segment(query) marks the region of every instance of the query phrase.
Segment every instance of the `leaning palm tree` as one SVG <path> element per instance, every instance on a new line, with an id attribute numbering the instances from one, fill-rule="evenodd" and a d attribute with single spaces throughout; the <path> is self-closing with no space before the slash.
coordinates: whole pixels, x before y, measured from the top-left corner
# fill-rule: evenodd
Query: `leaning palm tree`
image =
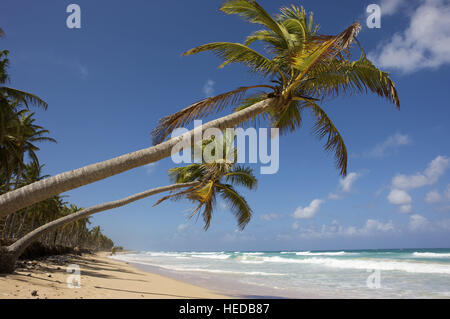
<path id="1" fill-rule="evenodd" d="M 232 162 L 225 158 L 208 163 L 194 164 L 169 170 L 169 175 L 175 184 L 151 189 L 122 199 L 86 208 L 48 222 L 30 232 L 9 246 L 0 248 L 0 273 L 8 273 L 13 271 L 15 262 L 28 246 L 42 236 L 68 224 L 84 219 L 96 213 L 120 207 L 155 194 L 185 188 L 185 190 L 162 198 L 155 205 L 170 198 L 178 198 L 185 197 L 199 204 L 192 214 L 191 217 L 204 208 L 202 215 L 205 222 L 204 230 L 207 230 L 210 224 L 214 208 L 216 193 L 220 195 L 228 203 L 237 220 L 238 226 L 241 230 L 249 223 L 252 211 L 247 202 L 235 189 L 232 184 L 252 189 L 256 187 L 257 181 L 250 168 L 241 166 L 235 164 L 237 153 L 232 150 L 224 143 L 218 142 L 214 147 L 222 147 L 227 148 L 225 155 L 232 151 Z"/>
<path id="2" fill-rule="evenodd" d="M 359 59 L 352 61 L 350 49 L 361 27 L 359 23 L 355 23 L 336 36 L 320 35 L 311 15 L 308 16 L 302 8 L 294 7 L 281 9 L 280 15 L 274 17 L 269 14 L 255 0 L 227 0 L 220 9 L 227 14 L 236 14 L 249 21 L 265 28 L 250 35 L 245 43 L 236 43 L 218 42 L 200 46 L 186 52 L 185 56 L 205 51 L 211 51 L 223 59 L 221 67 L 234 63 L 242 63 L 269 80 L 275 81 L 265 85 L 252 85 L 244 87 L 200 101 L 174 114 L 162 119 L 159 126 L 153 132 L 157 145 L 108 160 L 56 175 L 50 178 L 0 196 L 0 217 L 52 196 L 123 172 L 170 156 L 172 148 L 181 141 L 193 139 L 194 129 L 178 137 L 165 140 L 175 128 L 187 124 L 194 119 L 222 110 L 228 105 L 243 103 L 235 112 L 202 125 L 201 131 L 211 128 L 225 129 L 233 127 L 250 119 L 254 119 L 261 115 L 268 115 L 275 127 L 279 127 L 282 132 L 295 129 L 302 123 L 302 110 L 310 109 L 315 117 L 315 132 L 326 139 L 325 149 L 334 151 L 341 174 L 345 175 L 347 164 L 347 152 L 343 139 L 319 102 L 346 93 L 360 93 L 365 94 L 369 91 L 386 98 L 399 107 L 399 100 L 395 86 L 388 73 L 381 71 L 375 67 L 362 51 Z M 249 47 L 255 41 L 262 41 L 268 48 L 270 56 L 266 56 Z M 271 91 L 244 99 L 246 93 L 254 89 L 267 89 Z"/>

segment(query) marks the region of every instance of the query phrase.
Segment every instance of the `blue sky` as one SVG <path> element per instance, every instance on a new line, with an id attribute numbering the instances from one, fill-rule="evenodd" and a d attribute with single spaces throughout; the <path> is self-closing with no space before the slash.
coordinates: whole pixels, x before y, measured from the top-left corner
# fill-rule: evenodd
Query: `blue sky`
<path id="1" fill-rule="evenodd" d="M 115 210 L 101 213 L 92 218 L 116 243 L 134 249 L 161 250 L 255 250 L 450 247 L 449 101 L 450 97 L 450 4 L 440 0 L 341 1 L 338 7 L 334 1 L 276 1 L 260 0 L 261 4 L 271 13 L 276 13 L 279 7 L 294 3 L 314 12 L 323 33 L 336 34 L 355 21 L 360 21 L 364 27 L 359 36 L 360 42 L 379 67 L 390 72 L 399 90 L 402 110 L 373 95 L 343 97 L 323 104 L 344 138 L 350 154 L 348 177 L 343 181 L 334 166 L 333 157 L 323 151 L 321 142 L 311 135 L 311 118 L 306 116 L 303 128 L 280 139 L 280 171 L 274 175 L 260 175 L 258 190 L 244 193 L 254 211 L 253 219 L 244 232 L 238 232 L 232 215 L 224 204 L 219 202 L 209 232 L 203 232 L 201 220 L 186 220 L 191 204 L 187 202 L 168 202 L 152 208 L 156 198 L 149 198 Z M 65 23 L 69 1 L 43 1 L 3 0 L 0 4 L 0 25 L 7 34 L 0 47 L 10 50 L 12 86 L 35 93 L 50 103 L 47 111 L 37 111 L 39 124 L 49 129 L 58 144 L 42 144 L 39 155 L 47 174 L 55 174 L 150 146 L 150 133 L 160 117 L 176 111 L 209 94 L 224 92 L 242 85 L 266 83 L 240 66 L 217 69 L 220 60 L 209 54 L 181 58 L 181 53 L 197 45 L 217 41 L 242 42 L 257 26 L 248 24 L 233 16 L 226 16 L 218 11 L 221 1 L 204 0 L 182 1 L 73 1 L 81 6 L 82 27 L 78 30 L 67 28 Z M 121 198 L 154 187 L 168 184 L 167 169 L 174 166 L 170 158 L 69 192 L 67 200 L 84 207 Z M 381 29 L 365 28 L 366 8 L 370 3 L 379 3 L 383 9 Z"/>

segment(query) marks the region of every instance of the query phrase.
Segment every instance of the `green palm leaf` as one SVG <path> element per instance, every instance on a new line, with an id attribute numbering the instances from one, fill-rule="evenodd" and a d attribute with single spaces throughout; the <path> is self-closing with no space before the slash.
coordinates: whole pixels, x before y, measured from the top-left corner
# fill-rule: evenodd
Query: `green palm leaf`
<path id="1" fill-rule="evenodd" d="M 235 216 L 237 220 L 238 226 L 242 231 L 250 220 L 252 215 L 252 211 L 247 202 L 243 197 L 239 195 L 231 185 L 227 184 L 218 184 L 217 187 L 220 194 L 223 199 L 228 203 L 231 210 Z"/>
<path id="2" fill-rule="evenodd" d="M 161 142 L 177 128 L 182 127 L 187 125 L 196 119 L 203 118 L 213 113 L 222 111 L 229 104 L 233 105 L 239 103 L 247 91 L 254 88 L 272 88 L 271 86 L 263 85 L 255 85 L 257 86 L 241 87 L 235 90 L 202 100 L 191 105 L 178 112 L 160 119 L 157 127 L 152 131 L 153 141 L 155 145 Z"/>
<path id="3" fill-rule="evenodd" d="M 222 5 L 223 6 L 219 9 L 227 14 L 236 14 L 242 17 L 249 22 L 258 24 L 262 25 L 266 27 L 275 33 L 282 38 L 287 39 L 288 37 L 288 33 L 286 29 L 280 24 L 269 14 L 254 0 L 228 0 Z"/>
<path id="4" fill-rule="evenodd" d="M 291 67 L 301 72 L 293 81 L 289 88 L 290 90 L 295 89 L 315 66 L 329 59 L 341 55 L 341 52 L 347 50 L 362 27 L 359 23 L 354 23 L 343 32 L 336 36 L 316 36 L 307 44 L 306 48 L 297 52 L 291 57 L 290 62 Z"/>
<path id="5" fill-rule="evenodd" d="M 291 132 L 295 130 L 301 126 L 302 122 L 302 117 L 301 113 L 303 108 L 302 102 L 293 100 L 295 101 L 290 101 L 287 105 L 280 110 L 274 111 L 272 115 L 272 127 L 280 129 L 279 130 L 280 135 L 284 135 L 286 133 Z"/>
<path id="6" fill-rule="evenodd" d="M 345 176 L 347 173 L 347 163 L 348 159 L 347 150 L 343 139 L 341 135 L 329 117 L 323 109 L 313 101 L 309 100 L 306 102 L 306 106 L 311 107 L 312 113 L 316 117 L 316 121 L 313 128 L 313 132 L 321 139 L 326 137 L 327 139 L 326 143 L 324 147 L 326 151 L 333 151 L 335 155 L 336 166 L 340 171 L 341 175 Z"/>
<path id="7" fill-rule="evenodd" d="M 37 96 L 33 94 L 12 88 L 6 87 L 0 87 L 0 93 L 12 98 L 14 100 L 21 102 L 25 104 L 27 108 L 29 108 L 29 104 L 31 104 L 47 109 L 48 105 L 48 104 Z"/>
<path id="8" fill-rule="evenodd" d="M 182 54 L 183 56 L 196 54 L 200 52 L 211 51 L 217 56 L 223 59 L 225 61 L 218 67 L 221 68 L 230 63 L 242 63 L 249 67 L 251 71 L 262 73 L 264 75 L 269 75 L 278 72 L 277 66 L 270 60 L 261 54 L 245 45 L 239 43 L 221 42 L 216 42 L 214 43 L 205 44 L 189 50 Z"/>
<path id="9" fill-rule="evenodd" d="M 239 165 L 235 165 L 232 170 L 231 169 L 229 173 L 224 174 L 225 180 L 228 182 L 230 182 L 235 185 L 240 185 L 245 187 L 249 189 L 253 189 L 256 188 L 257 184 L 257 180 L 253 173 L 253 171 L 250 167 Z"/>
<path id="10" fill-rule="evenodd" d="M 370 91 L 382 97 L 386 98 L 400 109 L 400 103 L 398 94 L 394 83 L 390 78 L 388 73 L 382 71 L 375 67 L 371 61 L 363 53 L 359 60 L 352 62 L 333 60 L 328 63 L 323 65 L 311 74 L 311 80 L 305 81 L 301 88 L 303 91 L 307 91 L 310 95 L 317 96 L 337 96 L 343 93 L 351 93 L 356 92 L 364 94 Z"/>

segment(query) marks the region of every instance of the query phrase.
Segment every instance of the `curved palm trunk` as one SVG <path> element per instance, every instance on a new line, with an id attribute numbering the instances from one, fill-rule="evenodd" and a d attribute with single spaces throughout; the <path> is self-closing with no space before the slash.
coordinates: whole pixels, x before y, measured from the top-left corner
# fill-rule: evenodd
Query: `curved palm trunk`
<path id="1" fill-rule="evenodd" d="M 75 213 L 65 216 L 41 226 L 26 235 L 8 247 L 0 247 L 0 273 L 11 273 L 14 269 L 14 265 L 17 259 L 30 244 L 42 235 L 71 222 L 81 219 L 96 213 L 115 208 L 120 207 L 155 194 L 163 192 L 175 190 L 181 188 L 190 187 L 198 185 L 201 182 L 189 182 L 169 185 L 148 190 L 122 199 L 101 204 L 87 208 Z"/>
<path id="2" fill-rule="evenodd" d="M 63 173 L 54 176 L 28 185 L 4 194 L 0 196 L 0 217 L 5 216 L 26 207 L 55 195 L 98 181 L 134 168 L 158 161 L 171 155 L 172 148 L 178 143 L 184 139 L 193 139 L 195 129 L 184 134 L 154 146 L 124 155 L 108 160 Z M 275 98 L 270 98 L 257 103 L 245 109 L 206 123 L 200 128 L 202 132 L 209 128 L 214 128 L 223 129 L 230 128 L 255 116 L 264 112 L 275 102 Z"/>

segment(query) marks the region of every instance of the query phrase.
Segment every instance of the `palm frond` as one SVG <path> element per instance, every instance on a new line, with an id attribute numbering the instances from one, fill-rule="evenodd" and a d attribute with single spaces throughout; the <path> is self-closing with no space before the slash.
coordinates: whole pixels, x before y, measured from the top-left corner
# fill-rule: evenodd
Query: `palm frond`
<path id="1" fill-rule="evenodd" d="M 290 7 L 284 7 L 280 9 L 281 14 L 277 15 L 277 20 L 284 24 L 290 33 L 297 33 L 304 34 L 305 38 L 316 35 L 320 27 L 318 24 L 314 25 L 314 19 L 312 11 L 309 14 L 309 16 L 304 8 L 293 5 Z M 286 23 L 287 21 L 289 21 L 287 26 Z M 295 20 L 299 23 L 294 23 Z"/>
<path id="2" fill-rule="evenodd" d="M 210 181 L 203 185 L 204 186 L 199 187 L 194 191 L 187 194 L 187 198 L 194 202 L 199 202 L 198 206 L 190 216 L 190 218 L 194 216 L 199 210 L 199 209 L 203 207 L 202 217 L 205 223 L 204 228 L 206 230 L 209 228 L 212 216 L 213 209 L 215 205 L 215 183 L 212 181 Z"/>
<path id="3" fill-rule="evenodd" d="M 217 187 L 222 198 L 228 203 L 230 208 L 237 220 L 238 227 L 243 230 L 250 220 L 252 215 L 252 211 L 247 202 L 243 197 L 239 195 L 231 185 L 227 184 L 218 184 Z"/>
<path id="4" fill-rule="evenodd" d="M 227 14 L 236 14 L 242 17 L 249 22 L 258 24 L 262 25 L 266 27 L 283 38 L 287 39 L 288 33 L 286 29 L 280 24 L 269 14 L 254 0 L 228 0 L 221 6 L 220 10 Z"/>
<path id="5" fill-rule="evenodd" d="M 341 135 L 331 120 L 323 109 L 318 105 L 314 101 L 308 100 L 306 104 L 311 107 L 312 113 L 315 116 L 316 120 L 315 124 L 313 128 L 313 132 L 318 135 L 320 139 L 327 137 L 326 143 L 324 147 L 326 151 L 333 151 L 335 155 L 335 160 L 337 168 L 339 169 L 342 176 L 346 176 L 347 172 L 347 163 L 348 159 L 347 150 L 343 139 Z"/>
<path id="6" fill-rule="evenodd" d="M 285 133 L 292 132 L 301 126 L 302 122 L 302 115 L 301 113 L 304 107 L 300 101 L 293 100 L 289 102 L 287 106 L 284 107 L 280 110 L 276 110 L 272 112 L 272 127 L 280 129 L 279 130 L 280 135 L 284 135 Z"/>
<path id="7" fill-rule="evenodd" d="M 257 184 L 257 180 L 253 173 L 253 171 L 250 167 L 246 166 L 239 165 L 235 165 L 232 170 L 224 175 L 226 181 L 229 182 L 234 185 L 240 185 L 245 187 L 249 189 L 253 189 L 256 188 Z"/>
<path id="8" fill-rule="evenodd" d="M 218 67 L 221 68 L 230 63 L 242 63 L 248 67 L 249 67 L 250 71 L 262 73 L 264 75 L 270 75 L 279 72 L 275 63 L 256 51 L 241 43 L 219 42 L 205 44 L 189 50 L 182 54 L 183 56 L 196 54 L 201 52 L 212 51 L 217 56 L 225 61 Z"/>
<path id="9" fill-rule="evenodd" d="M 198 178 L 202 176 L 202 170 L 199 164 L 190 164 L 190 165 L 179 167 L 172 168 L 168 170 L 169 177 L 172 182 L 178 183 L 182 183 L 191 182 L 197 180 Z"/>
<path id="10" fill-rule="evenodd" d="M 27 108 L 29 108 L 29 104 L 35 105 L 44 109 L 47 109 L 48 105 L 48 104 L 37 96 L 33 94 L 12 88 L 6 87 L 0 87 L 0 94 L 4 94 L 12 98 L 13 99 L 18 101 L 24 103 Z"/>
<path id="11" fill-rule="evenodd" d="M 241 101 L 240 105 L 233 110 L 235 112 L 237 112 L 247 108 L 251 106 L 268 98 L 269 97 L 265 94 L 263 93 L 261 94 L 257 94 L 246 98 Z"/>
<path id="12" fill-rule="evenodd" d="M 355 92 L 364 94 L 370 91 L 381 97 L 386 98 L 400 109 L 400 103 L 398 93 L 394 83 L 387 72 L 384 72 L 375 67 L 363 52 L 361 58 L 354 62 L 335 60 L 330 61 L 311 73 L 311 80 L 305 81 L 300 89 L 307 92 L 312 95 L 319 96 L 337 96 L 343 93 L 350 93 Z"/>
<path id="13" fill-rule="evenodd" d="M 296 52 L 291 58 L 291 67 L 300 71 L 300 73 L 296 78 L 291 85 L 291 89 L 297 87 L 304 78 L 309 72 L 313 68 L 318 64 L 323 62 L 325 60 L 333 58 L 340 54 L 344 51 L 348 49 L 351 44 L 362 27 L 359 23 L 354 23 L 343 32 L 336 36 L 316 36 L 311 39 L 303 50 Z"/>
<path id="14" fill-rule="evenodd" d="M 266 44 L 266 48 L 270 53 L 279 54 L 288 48 L 286 41 L 278 36 L 277 34 L 272 31 L 268 30 L 258 30 L 253 33 L 247 37 L 244 43 L 247 47 L 251 44 L 256 41 L 261 41 Z"/>
<path id="15" fill-rule="evenodd" d="M 154 207 L 160 204 L 160 203 L 169 199 L 176 200 L 178 200 L 184 197 L 188 194 L 194 192 L 197 188 L 199 186 L 194 186 L 182 191 L 172 194 L 165 196 L 158 200 L 153 206 Z"/>
<path id="16" fill-rule="evenodd" d="M 269 87 L 267 86 L 256 85 L 258 86 L 242 87 L 235 90 L 202 100 L 191 105 L 178 112 L 160 119 L 157 127 L 152 131 L 153 143 L 157 144 L 163 141 L 171 132 L 177 128 L 185 126 L 192 122 L 193 120 L 205 117 L 215 112 L 220 112 L 229 104 L 233 105 L 239 103 L 247 91 L 253 88 L 264 87 Z"/>

